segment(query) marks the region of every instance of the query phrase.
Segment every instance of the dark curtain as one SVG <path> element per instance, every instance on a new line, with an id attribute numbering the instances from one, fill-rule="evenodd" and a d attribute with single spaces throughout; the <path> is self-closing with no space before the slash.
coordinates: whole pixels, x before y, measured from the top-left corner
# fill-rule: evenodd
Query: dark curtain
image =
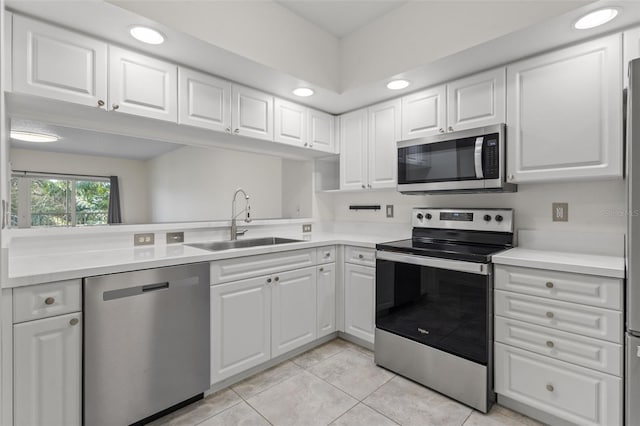
<path id="1" fill-rule="evenodd" d="M 110 176 L 110 187 L 109 200 L 108 213 L 107 224 L 117 224 L 122 223 L 120 203 L 119 187 L 118 180 L 118 176 Z"/>

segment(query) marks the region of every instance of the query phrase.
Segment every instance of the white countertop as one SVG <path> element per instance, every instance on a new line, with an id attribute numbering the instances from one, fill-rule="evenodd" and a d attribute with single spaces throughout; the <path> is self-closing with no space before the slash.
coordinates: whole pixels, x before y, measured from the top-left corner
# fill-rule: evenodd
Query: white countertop
<path id="1" fill-rule="evenodd" d="M 303 239 L 305 241 L 278 245 L 235 249 L 214 252 L 196 248 L 181 244 L 110 249 L 106 250 L 89 250 L 81 252 L 71 252 L 34 254 L 19 256 L 10 256 L 5 252 L 4 257 L 7 273 L 3 280 L 2 287 L 9 288 L 70 279 L 121 272 L 189 263 L 212 261 L 222 259 L 333 245 L 353 245 L 372 248 L 378 243 L 392 240 L 389 235 L 376 235 L 332 233 L 315 233 L 311 235 L 280 235 L 288 238 Z M 407 236 L 401 235 L 396 239 L 400 239 Z"/>
<path id="2" fill-rule="evenodd" d="M 585 274 L 621 278 L 625 278 L 625 261 L 623 256 L 614 256 L 564 252 L 560 251 L 553 251 L 518 247 L 500 253 L 491 257 L 494 264 L 518 266 Z"/>

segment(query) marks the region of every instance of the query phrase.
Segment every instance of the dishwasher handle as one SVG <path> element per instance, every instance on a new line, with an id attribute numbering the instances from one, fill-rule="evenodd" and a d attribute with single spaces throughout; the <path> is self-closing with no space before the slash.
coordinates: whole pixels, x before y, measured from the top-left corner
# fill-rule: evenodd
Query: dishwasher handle
<path id="1" fill-rule="evenodd" d="M 142 286 L 142 292 L 147 292 L 152 291 L 169 288 L 169 282 L 165 282 L 163 283 L 151 284 Z"/>

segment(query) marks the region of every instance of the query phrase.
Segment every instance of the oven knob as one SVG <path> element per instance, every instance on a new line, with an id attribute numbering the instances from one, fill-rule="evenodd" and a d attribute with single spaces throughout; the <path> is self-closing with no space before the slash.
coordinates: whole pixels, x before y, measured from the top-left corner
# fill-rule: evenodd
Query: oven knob
<path id="1" fill-rule="evenodd" d="M 500 215 L 497 215 L 496 214 L 495 219 L 497 222 L 501 222 L 503 219 L 504 218 Z"/>
<path id="2" fill-rule="evenodd" d="M 422 213 L 418 213 L 416 217 L 417 217 L 418 220 L 422 220 L 424 216 L 423 215 Z"/>
<path id="3" fill-rule="evenodd" d="M 429 213 L 426 214 L 426 219 L 428 220 L 432 219 L 432 215 Z"/>
<path id="4" fill-rule="evenodd" d="M 484 215 L 484 220 L 488 222 L 491 221 L 491 216 L 487 214 L 488 215 Z"/>

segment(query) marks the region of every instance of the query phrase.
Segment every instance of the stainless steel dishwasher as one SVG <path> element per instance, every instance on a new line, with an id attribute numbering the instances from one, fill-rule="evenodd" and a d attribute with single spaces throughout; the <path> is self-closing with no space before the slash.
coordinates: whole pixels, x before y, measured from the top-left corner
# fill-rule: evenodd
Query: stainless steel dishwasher
<path id="1" fill-rule="evenodd" d="M 110 425 L 130 425 L 189 400 L 198 397 L 210 387 L 210 329 L 209 263 L 201 263 L 92 277 L 84 279 L 84 424 L 93 426 Z"/>

